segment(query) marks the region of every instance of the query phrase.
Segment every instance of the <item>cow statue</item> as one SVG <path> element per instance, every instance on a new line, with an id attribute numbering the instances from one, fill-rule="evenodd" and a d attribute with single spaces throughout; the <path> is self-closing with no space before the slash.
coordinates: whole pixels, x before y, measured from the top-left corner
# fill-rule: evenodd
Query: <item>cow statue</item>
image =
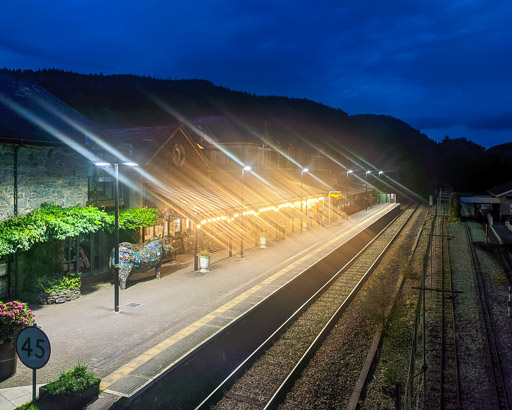
<path id="1" fill-rule="evenodd" d="M 131 273 L 135 273 L 146 272 L 155 267 L 155 277 L 159 279 L 162 260 L 167 254 L 172 254 L 173 249 L 172 246 L 164 245 L 162 238 L 152 238 L 146 241 L 142 245 L 125 242 L 120 243 L 119 248 L 119 281 L 121 290 L 125 290 L 128 277 Z M 114 264 L 115 249 L 113 249 L 110 256 L 109 265 L 112 268 Z"/>

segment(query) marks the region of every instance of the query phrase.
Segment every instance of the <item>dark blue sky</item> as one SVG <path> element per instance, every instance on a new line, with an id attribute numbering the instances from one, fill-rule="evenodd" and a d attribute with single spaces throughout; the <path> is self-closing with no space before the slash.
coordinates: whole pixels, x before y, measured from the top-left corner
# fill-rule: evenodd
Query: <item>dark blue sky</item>
<path id="1" fill-rule="evenodd" d="M 173 79 L 200 78 L 236 90 L 311 99 L 344 110 L 350 114 L 365 113 L 387 114 L 402 119 L 434 139 L 465 137 L 487 147 L 512 141 L 512 4 L 511 0 L 479 1 L 473 0 L 326 1 L 272 1 L 120 0 L 5 0 L 0 15 L 0 66 L 25 69 L 57 68 L 84 73 L 133 73 Z"/>

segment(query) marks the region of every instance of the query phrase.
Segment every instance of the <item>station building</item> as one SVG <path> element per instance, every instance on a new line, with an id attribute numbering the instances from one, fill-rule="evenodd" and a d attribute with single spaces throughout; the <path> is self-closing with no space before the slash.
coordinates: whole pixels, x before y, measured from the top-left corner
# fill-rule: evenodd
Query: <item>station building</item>
<path id="1" fill-rule="evenodd" d="M 377 202 L 376 187 L 366 179 L 352 177 L 346 182 L 345 170 L 300 136 L 292 132 L 271 132 L 264 123 L 261 128 L 250 127 L 226 115 L 198 118 L 190 122 L 171 119 L 167 126 L 108 129 L 103 129 L 36 84 L 2 75 L 0 81 L 0 221 L 31 212 L 47 201 L 64 207 L 92 205 L 110 211 L 114 205 L 114 179 L 111 173 L 94 165 L 97 160 L 114 161 L 113 149 L 139 164 L 135 169 L 120 169 L 119 207 L 153 207 L 160 210 L 159 224 L 139 231 L 139 241 L 158 236 L 181 251 L 195 252 L 198 247 L 213 250 L 224 247 L 235 247 L 241 236 L 248 245 L 261 234 L 278 239 L 314 224 L 326 223 L 340 213 L 354 212 Z M 63 270 L 82 272 L 84 277 L 108 271 L 108 255 L 113 246 L 113 237 L 104 232 L 97 232 L 86 237 L 68 238 L 64 246 Z M 22 282 L 22 278 L 10 276 L 1 287 L 0 294 Z M 4 255 L 0 261 L 0 278 L 9 276 L 8 257 Z M 194 249 L 190 248 L 194 236 Z"/>

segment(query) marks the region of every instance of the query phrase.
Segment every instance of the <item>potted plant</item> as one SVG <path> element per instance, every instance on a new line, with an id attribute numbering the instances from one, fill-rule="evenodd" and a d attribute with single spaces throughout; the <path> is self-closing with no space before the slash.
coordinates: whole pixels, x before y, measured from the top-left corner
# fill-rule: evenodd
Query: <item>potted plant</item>
<path id="1" fill-rule="evenodd" d="M 260 248 L 266 248 L 267 240 L 267 233 L 265 231 L 261 231 L 259 235 L 260 239 Z"/>
<path id="2" fill-rule="evenodd" d="M 8 302 L 4 303 L 0 301 L 0 379 L 5 379 L 15 374 L 16 372 L 17 358 L 15 346 L 15 341 L 17 336 L 21 330 L 32 325 L 35 322 L 34 315 L 25 303 L 17 301 Z"/>
<path id="3" fill-rule="evenodd" d="M 87 371 L 87 366 L 79 364 L 72 369 L 66 372 L 61 373 L 58 379 L 39 388 L 39 398 L 36 404 L 41 408 L 61 409 L 66 408 L 74 409 L 77 408 L 82 408 L 99 395 L 100 379 L 94 376 L 92 372 Z"/>
<path id="4" fill-rule="evenodd" d="M 198 253 L 200 264 L 201 269 L 200 272 L 205 273 L 209 272 L 209 268 L 211 256 L 211 253 L 206 250 L 204 250 Z"/>

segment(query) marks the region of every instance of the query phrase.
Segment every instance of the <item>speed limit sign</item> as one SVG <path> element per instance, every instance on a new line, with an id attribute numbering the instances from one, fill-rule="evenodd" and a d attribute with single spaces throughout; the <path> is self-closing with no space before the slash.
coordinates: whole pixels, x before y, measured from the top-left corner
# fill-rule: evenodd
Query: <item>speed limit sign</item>
<path id="1" fill-rule="evenodd" d="M 49 340 L 45 333 L 40 328 L 33 326 L 35 327 L 28 327 L 22 330 L 17 337 L 16 345 L 16 349 L 19 359 L 28 367 L 34 369 L 40 369 L 46 365 L 50 357 L 51 349 Z"/>

